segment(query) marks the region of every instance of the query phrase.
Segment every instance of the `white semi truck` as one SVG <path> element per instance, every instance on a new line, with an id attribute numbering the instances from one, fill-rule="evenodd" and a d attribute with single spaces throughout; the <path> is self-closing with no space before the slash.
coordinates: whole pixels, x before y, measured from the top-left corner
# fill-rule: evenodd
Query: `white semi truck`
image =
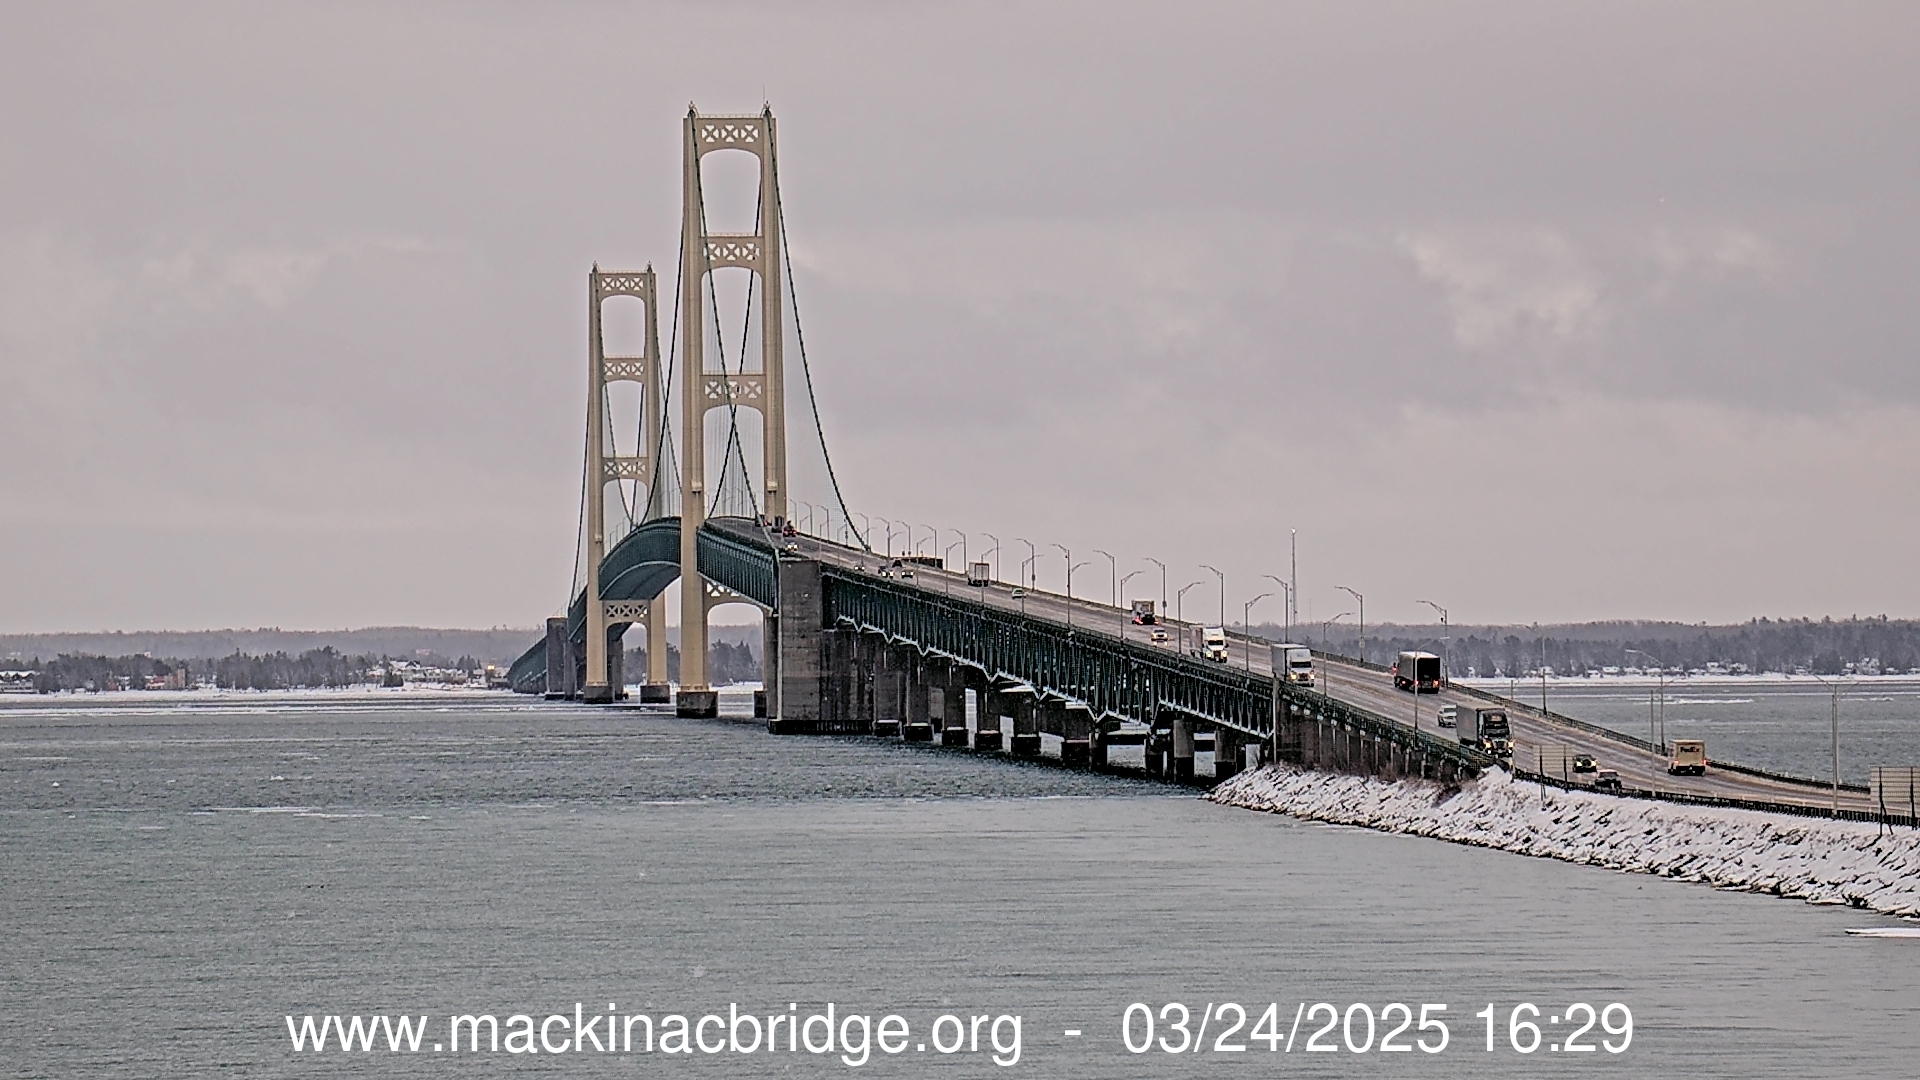
<path id="1" fill-rule="evenodd" d="M 1225 664 L 1228 658 L 1226 633 L 1223 628 L 1194 626 L 1191 630 L 1193 645 L 1192 654 L 1197 657 Z"/>
<path id="2" fill-rule="evenodd" d="M 1315 684 L 1314 666 L 1310 647 L 1292 643 L 1276 643 L 1271 646 L 1271 662 L 1274 676 L 1289 684 L 1309 687 Z"/>

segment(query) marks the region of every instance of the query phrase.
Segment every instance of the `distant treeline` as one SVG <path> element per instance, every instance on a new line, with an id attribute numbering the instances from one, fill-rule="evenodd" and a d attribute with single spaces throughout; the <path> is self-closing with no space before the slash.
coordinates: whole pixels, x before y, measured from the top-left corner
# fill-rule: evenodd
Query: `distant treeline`
<path id="1" fill-rule="evenodd" d="M 762 680 L 762 671 L 758 651 L 747 642 L 733 643 L 715 640 L 709 643 L 708 682 L 715 686 Z M 624 677 L 629 684 L 643 683 L 646 675 L 647 651 L 643 646 L 626 650 Z M 669 644 L 667 650 L 668 680 L 677 682 L 679 678 L 681 653 L 677 645 Z M 635 637 L 643 637 L 643 632 L 636 632 Z"/>
<path id="2" fill-rule="evenodd" d="M 1716 626 L 1645 622 L 1610 622 L 1547 627 L 1453 626 L 1444 652 L 1453 676 L 1516 677 L 1538 671 L 1543 661 L 1555 673 L 1579 675 L 1609 667 L 1663 667 L 1668 670 L 1706 670 L 1710 665 L 1733 671 L 1839 674 L 1851 670 L 1874 673 L 1920 669 L 1920 621 L 1876 618 L 1774 620 L 1761 617 L 1744 624 Z M 1444 651 L 1440 626 L 1369 626 L 1363 658 L 1387 665 L 1403 650 Z M 1336 625 L 1323 644 L 1338 654 L 1359 655 L 1357 627 Z M 1278 640 L 1281 628 L 1257 625 L 1256 632 Z M 1321 646 L 1319 625 L 1308 628 L 1308 643 Z"/>
<path id="3" fill-rule="evenodd" d="M 175 690 L 208 684 L 227 689 L 270 689 L 325 688 L 384 683 L 397 686 L 404 680 L 396 665 L 413 668 L 430 667 L 470 673 L 484 665 L 469 655 L 456 660 L 431 655 L 400 660 L 384 656 L 345 655 L 328 646 L 294 655 L 279 651 L 263 655 L 234 654 L 214 659 L 159 659 L 144 655 L 110 656 L 63 654 L 49 661 L 6 662 L 12 670 L 29 672 L 32 688 L 43 693 L 76 690 L 145 689 L 151 686 Z"/>

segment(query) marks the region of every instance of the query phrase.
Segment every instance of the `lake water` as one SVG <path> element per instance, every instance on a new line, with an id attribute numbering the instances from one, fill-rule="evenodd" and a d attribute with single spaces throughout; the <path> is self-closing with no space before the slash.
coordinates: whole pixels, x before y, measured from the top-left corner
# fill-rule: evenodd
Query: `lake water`
<path id="1" fill-rule="evenodd" d="M 1833 698 L 1828 689 L 1809 677 L 1784 682 L 1759 679 L 1672 680 L 1666 685 L 1665 737 L 1706 739 L 1710 757 L 1805 777 L 1828 779 L 1833 771 Z M 1839 706 L 1839 753 L 1842 780 L 1865 784 L 1873 765 L 1920 765 L 1920 681 L 1877 676 L 1844 683 Z M 1548 704 L 1553 711 L 1644 738 L 1656 738 L 1659 717 L 1655 683 L 1603 680 L 1566 680 L 1548 684 Z M 1539 705 L 1539 684 L 1521 681 L 1514 692 L 1523 703 Z M 1510 684 L 1478 681 L 1473 684 L 1506 695 Z M 1649 704 L 1653 706 L 1654 735 L 1650 735 Z"/>
<path id="2" fill-rule="evenodd" d="M 0 908 L 0 1044 L 11 1076 L 891 1075 L 1091 1077 L 1234 1076 L 1469 1076 L 1910 1077 L 1920 1049 L 1920 941 L 1850 938 L 1845 928 L 1894 925 L 1884 918 L 1477 849 L 1231 810 L 1145 782 L 862 739 L 773 738 L 750 724 L 469 695 L 429 701 L 261 696 L 138 708 L 35 701 L 0 711 Z M 729 1002 L 765 1018 L 822 1014 L 829 1001 L 844 1035 L 847 1015 L 903 1018 L 898 1054 L 869 1043 L 862 1066 L 837 1052 L 476 1054 L 433 1051 L 455 1012 L 590 1019 L 597 1013 L 727 1017 Z M 419 1052 L 293 1052 L 284 1017 L 406 1013 L 431 1018 Z M 1448 1004 L 1449 1045 L 1439 1054 L 1347 1050 L 1390 1002 Z M 1129 1053 L 1120 1026 L 1129 1006 L 1173 1003 L 1211 1021 L 1201 1051 Z M 1576 1002 L 1630 1007 L 1634 1035 L 1624 1054 L 1555 1052 L 1571 1025 L 1547 1022 Z M 1518 1002 L 1541 1005 L 1542 1046 L 1529 1056 L 1512 1049 L 1507 1025 Z M 1323 1019 L 1293 1020 L 1324 1001 L 1354 1022 L 1321 1038 L 1331 1053 L 1305 1049 Z M 995 1065 L 995 1018 L 1020 1016 L 1018 1061 Z M 932 1027 L 944 1015 L 976 1028 L 980 1048 L 940 1052 L 958 1030 Z M 1291 1051 L 1249 1037 L 1269 1003 Z M 1226 1002 L 1245 1008 L 1248 1022 L 1222 1042 Z M 1494 1052 L 1475 1012 L 1497 1003 Z"/>

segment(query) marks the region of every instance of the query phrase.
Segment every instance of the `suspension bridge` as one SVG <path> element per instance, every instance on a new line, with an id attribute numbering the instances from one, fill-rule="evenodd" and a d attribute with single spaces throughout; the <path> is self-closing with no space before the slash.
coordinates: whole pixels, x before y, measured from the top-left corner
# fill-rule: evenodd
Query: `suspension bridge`
<path id="1" fill-rule="evenodd" d="M 1120 608 L 951 571 L 937 558 L 902 561 L 876 551 L 846 508 L 822 434 L 786 243 L 774 114 L 712 115 L 690 107 L 683 121 L 681 246 L 669 310 L 653 270 L 588 272 L 586 429 L 581 512 L 570 606 L 510 669 L 516 691 L 607 704 L 627 696 L 623 637 L 644 626 L 647 670 L 637 684 L 641 703 L 671 704 L 681 717 L 717 716 L 719 695 L 708 683 L 709 614 L 720 605 L 750 604 L 763 613 L 763 686 L 754 706 L 773 734 L 855 734 L 1056 760 L 1067 767 L 1108 768 L 1113 747 L 1140 747 L 1146 773 L 1178 781 L 1223 777 L 1264 761 L 1456 782 L 1497 764 L 1552 782 L 1546 755 L 1596 754 L 1642 795 L 1864 817 L 1872 811 L 1865 790 L 1727 766 L 1685 781 L 1665 776 L 1666 748 L 1504 699 L 1516 743 L 1511 763 L 1498 761 L 1437 726 L 1438 703 L 1484 707 L 1492 696 L 1449 686 L 1420 712 L 1422 695 L 1398 694 L 1378 667 L 1323 654 L 1316 688 L 1275 677 L 1266 642 L 1229 635 L 1229 661 L 1221 664 L 1145 634 Z M 758 168 L 752 230 L 711 230 L 702 167 L 718 153 L 749 154 Z M 677 582 L 680 668 L 676 685 L 668 682 L 667 596 Z M 618 311 L 628 332 L 619 349 L 607 349 L 609 314 Z"/>

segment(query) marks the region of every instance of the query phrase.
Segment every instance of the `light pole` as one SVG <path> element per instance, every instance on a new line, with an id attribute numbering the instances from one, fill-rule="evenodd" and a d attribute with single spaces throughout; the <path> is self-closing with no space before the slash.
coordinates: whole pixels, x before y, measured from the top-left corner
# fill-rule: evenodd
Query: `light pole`
<path id="1" fill-rule="evenodd" d="M 938 530 L 923 523 L 917 527 L 929 528 L 929 534 L 928 541 L 938 546 Z M 914 554 L 918 555 L 920 551 L 919 547 L 914 546 Z M 912 545 L 911 532 L 910 528 L 909 544 Z"/>
<path id="2" fill-rule="evenodd" d="M 963 570 L 965 569 L 965 539 L 964 538 L 947 545 L 942 554 L 942 569 L 945 570 L 945 563 L 947 558 L 955 547 L 962 547 L 963 557 L 961 565 Z"/>
<path id="3" fill-rule="evenodd" d="M 1201 564 L 1201 568 L 1216 574 L 1220 595 L 1220 624 L 1224 634 L 1225 629 L 1224 610 L 1224 574 L 1219 570 L 1209 565 Z"/>
<path id="4" fill-rule="evenodd" d="M 1162 594 L 1160 600 L 1160 614 L 1164 617 L 1164 611 L 1168 601 L 1167 580 L 1167 569 L 1166 564 L 1152 557 L 1145 557 L 1145 561 L 1155 564 L 1160 570 L 1162 579 Z"/>
<path id="5" fill-rule="evenodd" d="M 1657 743 L 1660 753 L 1666 754 L 1666 747 L 1664 733 L 1665 663 L 1640 649 L 1625 649 L 1626 653 L 1639 655 L 1655 664 L 1658 676 L 1659 720 L 1659 732 Z M 1654 737 L 1652 713 L 1650 709 L 1650 739 Z"/>
<path id="6" fill-rule="evenodd" d="M 1175 595 L 1176 613 L 1176 624 L 1183 623 L 1182 613 L 1184 593 L 1192 588 L 1204 583 L 1199 580 L 1192 582 L 1178 590 Z"/>
<path id="7" fill-rule="evenodd" d="M 1440 614 L 1443 630 L 1442 663 L 1442 686 L 1446 685 L 1450 680 L 1449 652 L 1450 638 L 1450 627 L 1447 609 L 1429 600 L 1419 600 L 1418 602 L 1432 607 Z"/>
<path id="8" fill-rule="evenodd" d="M 1086 560 L 1075 564 L 1070 562 L 1066 574 L 1067 603 L 1066 608 L 1068 629 L 1072 628 L 1072 608 L 1073 598 L 1071 588 L 1071 579 L 1074 571 L 1089 564 Z"/>
<path id="9" fill-rule="evenodd" d="M 1094 549 L 1095 553 L 1108 557 L 1110 564 L 1110 574 L 1111 594 L 1110 605 L 1117 608 L 1119 588 L 1117 572 L 1117 561 L 1113 555 L 1100 549 Z"/>
<path id="10" fill-rule="evenodd" d="M 1024 538 L 1014 537 L 1017 542 L 1025 543 L 1029 549 L 1029 556 L 1023 565 L 1027 568 L 1028 577 L 1023 583 L 1029 588 L 1033 587 L 1033 575 L 1037 574 L 1036 555 L 1034 544 Z"/>
<path id="11" fill-rule="evenodd" d="M 1120 578 L 1117 586 L 1119 593 L 1123 596 L 1128 581 L 1144 572 L 1144 570 L 1135 570 Z"/>
<path id="12" fill-rule="evenodd" d="M 994 581 L 1000 581 L 1000 572 L 999 555 L 1001 543 L 999 538 L 990 533 L 982 533 L 995 542 L 991 551 L 993 562 Z"/>
<path id="13" fill-rule="evenodd" d="M 1273 595 L 1270 591 L 1254 597 L 1246 602 L 1243 609 L 1243 633 L 1244 637 L 1243 662 L 1244 669 L 1250 672 L 1251 668 L 1251 647 L 1250 614 L 1251 607 L 1258 602 Z"/>
<path id="14" fill-rule="evenodd" d="M 892 557 L 892 542 L 894 531 L 894 522 L 888 519 L 876 515 L 874 519 L 880 522 L 886 526 L 886 546 L 884 556 L 889 559 Z"/>
<path id="15" fill-rule="evenodd" d="M 1833 816 L 1837 819 L 1839 808 L 1839 768 L 1838 745 L 1838 703 L 1842 688 L 1840 684 L 1828 680 L 1814 673 L 1814 678 L 1831 690 L 1832 758 L 1832 806 Z"/>
<path id="16" fill-rule="evenodd" d="M 1283 640 L 1291 642 L 1292 585 L 1273 574 L 1265 574 L 1262 576 L 1275 583 L 1285 591 L 1285 598 L 1283 602 Z"/>
<path id="17" fill-rule="evenodd" d="M 1023 560 L 1020 569 L 1022 583 L 1028 581 L 1031 576 L 1034 557 L 1029 555 L 1029 559 Z M 1023 586 L 1020 590 L 1020 599 L 1022 614 L 1026 611 L 1027 596 L 1028 588 Z"/>
<path id="18" fill-rule="evenodd" d="M 1364 595 L 1346 586 L 1336 586 L 1339 590 L 1347 592 L 1356 599 L 1359 613 L 1359 628 L 1358 647 L 1359 659 L 1365 662 L 1364 607 Z"/>
<path id="19" fill-rule="evenodd" d="M 1330 626 L 1340 619 L 1352 614 L 1351 612 L 1343 612 L 1327 620 L 1323 620 L 1323 632 L 1321 642 L 1321 648 L 1323 652 L 1327 652 L 1327 645 L 1330 634 Z"/>
<path id="20" fill-rule="evenodd" d="M 1052 546 L 1062 551 L 1065 560 L 1068 565 L 1068 571 L 1066 581 L 1066 593 L 1070 608 L 1072 598 L 1071 585 L 1072 558 L 1070 549 L 1055 542 Z"/>
<path id="21" fill-rule="evenodd" d="M 863 513 L 853 512 L 851 516 L 859 516 L 862 520 L 862 531 L 861 535 L 862 547 L 870 551 L 870 540 L 872 528 L 870 517 Z"/>
<path id="22" fill-rule="evenodd" d="M 1289 603 L 1292 607 L 1292 617 L 1291 622 L 1298 623 L 1297 596 L 1297 530 L 1290 529 L 1290 574 Z"/>

